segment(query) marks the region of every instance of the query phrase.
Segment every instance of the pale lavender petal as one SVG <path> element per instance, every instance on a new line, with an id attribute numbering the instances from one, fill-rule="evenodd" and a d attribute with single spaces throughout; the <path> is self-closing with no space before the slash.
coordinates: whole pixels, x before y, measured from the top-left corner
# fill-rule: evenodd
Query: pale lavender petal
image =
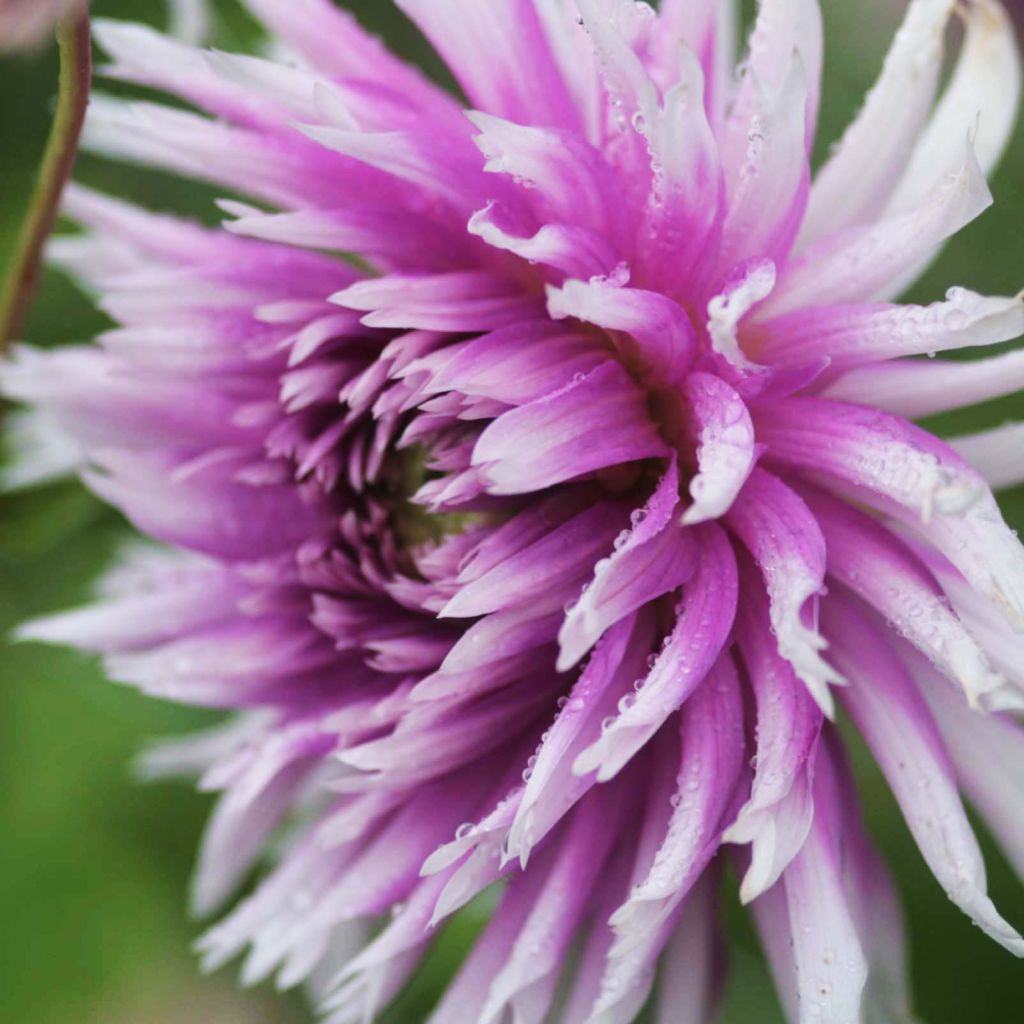
<path id="1" fill-rule="evenodd" d="M 928 709 L 900 662 L 880 639 L 878 627 L 852 604 L 832 597 L 822 612 L 833 639 L 834 658 L 852 680 L 844 695 L 844 703 L 884 773 L 926 861 L 947 894 L 981 929 L 1016 955 L 1024 957 L 1024 940 L 999 914 L 987 893 L 986 875 L 981 853 L 958 795 L 947 753 Z"/>
<path id="2" fill-rule="evenodd" d="M 718 873 L 710 869 L 693 888 L 682 911 L 676 931 L 665 950 L 657 999 L 656 1024 L 710 1024 L 715 1019 L 720 995 L 722 944 L 717 906 Z"/>
<path id="3" fill-rule="evenodd" d="M 903 171 L 931 109 L 941 72 L 944 32 L 955 5 L 952 0 L 913 0 L 893 41 L 880 76 L 856 118 L 847 129 L 839 145 L 815 179 L 808 211 L 802 230 L 801 243 L 807 244 L 878 216 L 890 198 L 897 175 Z"/>
<path id="4" fill-rule="evenodd" d="M 1024 390 L 1024 352 L 1016 350 L 996 357 L 963 361 L 932 361 L 910 360 L 864 366 L 848 372 L 823 391 L 823 396 L 846 402 L 875 406 L 911 419 L 918 419 L 999 398 Z"/>
<path id="5" fill-rule="evenodd" d="M 992 198 L 970 141 L 966 141 L 945 175 L 907 211 L 894 213 L 872 223 L 852 226 L 812 244 L 789 264 L 774 293 L 758 311 L 763 320 L 805 307 L 881 300 L 898 295 L 916 278 L 946 240 L 976 218 L 990 205 Z"/>
<path id="6" fill-rule="evenodd" d="M 851 589 L 885 618 L 889 625 L 921 651 L 952 680 L 958 683 L 972 705 L 990 707 L 1007 701 L 1006 680 L 994 669 L 977 641 L 949 607 L 938 583 L 915 557 L 883 524 L 822 493 L 807 493 L 807 499 L 818 518 L 827 542 L 829 574 Z"/>
<path id="7" fill-rule="evenodd" d="M 987 176 L 995 167 L 1011 137 L 1016 121 L 1021 91 L 1021 70 L 1017 30 L 1003 5 L 993 0 L 980 0 L 958 11 L 964 20 L 965 35 L 955 69 L 942 97 L 917 143 L 889 204 L 889 210 L 905 209 L 938 180 L 964 135 L 972 134 L 979 164 Z"/>
<path id="8" fill-rule="evenodd" d="M 1024 297 L 986 297 L 960 288 L 950 290 L 946 300 L 926 307 L 899 305 L 857 305 L 804 309 L 757 325 L 748 343 L 757 358 L 772 365 L 801 366 L 820 358 L 829 358 L 829 372 L 845 371 L 866 363 L 951 350 L 994 345 L 1020 336 L 1024 331 Z"/>
<path id="9" fill-rule="evenodd" d="M 950 444 L 994 490 L 1014 487 L 1024 482 L 1024 423 L 1010 423 L 990 430 L 951 439 Z"/>
<path id="10" fill-rule="evenodd" d="M 801 850 L 784 875 L 784 885 L 796 982 L 797 1020 L 802 1024 L 819 1021 L 835 1024 L 858 1024 L 862 1020 L 861 999 L 869 971 L 854 917 L 855 908 L 844 891 L 842 833 L 834 784 L 824 758 L 815 787 L 815 814 L 812 828 Z"/>
<path id="11" fill-rule="evenodd" d="M 934 716 L 958 777 L 968 796 L 997 837 L 1018 873 L 1024 876 L 1024 816 L 1021 812 L 1020 774 L 1024 763 L 1024 732 L 1019 722 L 1009 715 L 979 713 L 923 663 L 915 659 L 910 665 L 922 694 Z"/>

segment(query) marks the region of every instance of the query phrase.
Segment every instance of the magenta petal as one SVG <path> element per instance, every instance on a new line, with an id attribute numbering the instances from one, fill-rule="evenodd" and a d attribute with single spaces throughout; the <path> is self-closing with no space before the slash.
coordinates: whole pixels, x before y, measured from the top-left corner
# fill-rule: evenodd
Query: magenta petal
<path id="1" fill-rule="evenodd" d="M 623 948 L 655 929 L 690 890 L 717 849 L 744 760 L 742 700 L 738 673 L 728 657 L 721 659 L 684 708 L 680 717 L 682 749 L 672 814 L 665 837 L 645 878 L 632 889 L 628 900 L 611 920 Z"/>
<path id="2" fill-rule="evenodd" d="M 490 494 L 525 494 L 614 464 L 667 455 L 667 449 L 644 410 L 643 396 L 617 364 L 609 361 L 550 395 L 498 417 L 482 435 L 473 452 L 473 464 L 482 468 Z"/>
<path id="3" fill-rule="evenodd" d="M 498 0 L 487 9 L 467 9 L 455 0 L 398 0 L 400 6 L 417 24 L 456 74 L 474 105 L 509 119 L 567 128 L 579 127 L 579 113 L 547 37 L 541 18 L 532 0 Z M 523 74 L 523 67 L 529 67 L 531 73 Z"/>
<path id="4" fill-rule="evenodd" d="M 952 562 L 978 591 L 988 597 L 1014 625 L 1024 626 L 1024 549 L 1007 525 L 984 481 L 946 444 L 905 420 L 876 410 L 806 397 L 780 402 L 757 419 L 759 437 L 772 448 L 772 457 L 794 468 L 825 478 L 919 531 Z"/>
<path id="5" fill-rule="evenodd" d="M 508 834 L 507 854 L 525 861 L 534 845 L 538 843 L 554 824 L 596 781 L 592 775 L 584 775 L 573 770 L 577 757 L 601 735 L 601 730 L 618 704 L 629 693 L 632 682 L 643 669 L 652 640 L 652 628 L 645 616 L 630 615 L 611 627 L 600 640 L 527 769 L 526 789 Z"/>
<path id="6" fill-rule="evenodd" d="M 432 375 L 425 389 L 429 394 L 451 390 L 463 395 L 488 397 L 516 406 L 530 403 L 571 384 L 576 375 L 592 371 L 606 359 L 606 352 L 591 339 L 559 325 L 544 320 L 515 325 L 483 335 L 465 343 L 447 348 L 448 359 Z"/>
<path id="7" fill-rule="evenodd" d="M 678 472 L 674 460 L 646 505 L 631 515 L 632 527 L 619 534 L 609 553 L 594 564 L 593 578 L 585 584 L 583 592 L 568 612 L 559 634 L 560 653 L 558 667 L 561 672 L 576 664 L 610 625 L 653 600 L 676 589 L 692 575 L 697 561 L 697 546 L 691 534 L 680 528 L 675 518 L 678 501 Z"/>
<path id="8" fill-rule="evenodd" d="M 814 813 L 813 796 L 814 769 L 822 721 L 822 713 L 788 663 L 779 655 L 771 632 L 766 601 L 748 600 L 740 625 L 739 644 L 745 666 L 753 688 L 757 709 L 755 770 L 752 794 L 724 836 L 726 842 L 752 844 L 751 864 L 741 884 L 740 899 L 747 904 L 772 887 L 803 846 L 810 830 Z"/>
<path id="9" fill-rule="evenodd" d="M 627 693 L 618 707 L 618 713 L 606 722 L 600 738 L 576 758 L 573 770 L 581 775 L 596 770 L 600 779 L 612 778 L 655 735 L 668 718 L 684 704 L 718 660 L 731 632 L 736 611 L 738 595 L 735 555 L 724 533 L 711 523 L 696 530 L 699 535 L 700 563 L 677 608 L 675 627 L 658 654 L 648 659 L 647 674 L 636 680 L 633 693 Z"/>
<path id="10" fill-rule="evenodd" d="M 750 415 L 742 400 L 731 387 L 719 378 L 709 374 L 693 373 L 687 380 L 685 388 L 689 429 L 697 441 L 698 472 L 689 485 L 694 502 L 683 516 L 683 524 L 690 525 L 721 517 L 728 511 L 752 471 L 758 455 Z"/>
<path id="11" fill-rule="evenodd" d="M 691 362 L 694 350 L 693 328 L 684 310 L 663 295 L 629 287 L 619 287 L 609 283 L 569 281 L 559 289 L 548 288 L 548 311 L 555 320 L 572 317 L 615 333 L 616 345 L 629 363 L 634 363 L 642 373 L 668 383 L 677 381 Z"/>
<path id="12" fill-rule="evenodd" d="M 330 1024 L 368 1024 L 410 982 L 447 919 L 470 904 L 490 919 L 428 1024 L 635 1024 L 711 1024 L 722 987 L 717 888 L 727 857 L 737 866 L 792 1024 L 891 1024 L 911 1020 L 902 920 L 892 886 L 867 836 L 839 730 L 824 720 L 838 698 L 851 713 L 942 887 L 996 940 L 1024 955 L 1024 943 L 994 909 L 957 786 L 962 785 L 1016 863 L 1022 860 L 1020 730 L 1004 712 L 1023 706 L 1024 550 L 1002 518 L 991 489 L 1022 481 L 1019 422 L 944 442 L 906 420 L 1011 394 L 1024 380 L 1019 352 L 963 363 L 920 360 L 922 354 L 1006 344 L 1024 329 L 1023 301 L 954 290 L 929 307 L 890 303 L 990 198 L 985 180 L 1012 132 L 1022 79 L 1014 32 L 995 0 L 963 5 L 964 38 L 937 104 L 953 0 L 912 0 L 877 87 L 812 184 L 822 61 L 820 0 L 763 0 L 738 70 L 739 5 L 717 0 L 397 0 L 462 90 L 447 91 L 390 53 L 337 0 L 242 0 L 269 32 L 264 57 L 206 53 L 137 25 L 96 22 L 115 79 L 170 96 L 166 104 L 92 95 L 85 142 L 93 151 L 226 188 L 225 223 L 207 227 L 70 186 L 64 210 L 84 231 L 52 240 L 51 261 L 90 291 L 112 324 L 92 345 L 44 352 L 19 347 L 0 367 L 0 389 L 18 402 L 7 482 L 26 487 L 74 472 L 163 549 L 132 552 L 110 575 L 95 606 L 29 623 L 19 635 L 100 652 L 108 676 L 164 699 L 236 711 L 235 722 L 146 756 L 149 777 L 186 774 L 221 796 L 201 853 L 194 898 L 202 910 L 225 898 L 265 851 L 277 863 L 198 946 L 209 969 L 243 956 L 242 982 L 304 987 Z"/>
<path id="13" fill-rule="evenodd" d="M 1006 680 L 994 670 L 980 645 L 948 606 L 939 585 L 907 548 L 881 523 L 824 494 L 815 492 L 806 496 L 820 523 L 827 542 L 829 572 L 876 609 L 896 631 L 916 646 L 961 687 L 973 705 L 990 706 L 1007 700 Z"/>

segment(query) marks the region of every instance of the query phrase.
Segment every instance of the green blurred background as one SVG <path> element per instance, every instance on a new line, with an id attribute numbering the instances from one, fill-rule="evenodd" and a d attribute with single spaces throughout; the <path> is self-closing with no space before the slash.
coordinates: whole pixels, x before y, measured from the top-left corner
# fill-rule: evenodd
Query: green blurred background
<path id="1" fill-rule="evenodd" d="M 231 970 L 212 978 L 201 978 L 189 948 L 202 925 L 186 918 L 185 899 L 192 859 L 209 801 L 181 785 L 139 786 L 130 775 L 133 757 L 147 741 L 206 723 L 209 717 L 148 700 L 104 682 L 96 663 L 63 651 L 7 644 L 0 651 L 0 924 L 5 952 L 0 957 L 0 1020 L 30 1024 L 299 1024 L 313 1020 L 301 1001 L 267 992 L 239 993 Z M 861 755 L 863 790 L 874 833 L 891 861 L 904 893 L 912 935 L 913 972 L 920 1016 L 927 1024 L 1024 1023 L 1024 968 L 983 937 L 949 904 L 924 867 L 879 776 Z M 4 635 L 21 619 L 81 602 L 127 532 L 124 524 L 76 484 L 69 483 L 0 498 L 0 630 Z M 1024 130 L 992 183 L 997 207 L 959 236 L 912 294 L 916 301 L 933 301 L 953 282 L 989 292 L 1013 293 L 1024 285 Z M 52 49 L 0 61 L 0 261 L 6 266 L 43 145 L 53 105 L 57 58 Z M 875 73 L 899 12 L 891 0 L 824 0 L 829 44 L 821 146 L 837 136 Z M 725 1024 L 780 1024 L 781 1019 L 745 915 L 729 907 L 734 972 L 724 1016 Z M 98 187 L 211 220 L 212 191 L 84 157 L 78 176 Z M 37 344 L 85 340 L 103 326 L 103 320 L 65 280 L 48 273 L 25 336 Z M 394 1024 L 419 1023 L 473 926 L 458 925 L 410 992 L 388 1016 Z M 386 0 L 347 4 L 403 52 L 437 70 L 437 63 Z M 256 26 L 229 0 L 214 4 L 215 44 L 224 49 L 252 49 L 260 44 Z M 1024 890 L 987 840 L 994 896 L 1011 919 L 1024 926 Z M 951 417 L 938 428 L 961 433 L 1024 414 L 1024 401 L 1018 396 L 995 407 Z M 96 13 L 154 21 L 163 15 L 157 0 L 95 2 Z M 1013 524 L 1024 527 L 1024 491 L 1005 495 Z"/>

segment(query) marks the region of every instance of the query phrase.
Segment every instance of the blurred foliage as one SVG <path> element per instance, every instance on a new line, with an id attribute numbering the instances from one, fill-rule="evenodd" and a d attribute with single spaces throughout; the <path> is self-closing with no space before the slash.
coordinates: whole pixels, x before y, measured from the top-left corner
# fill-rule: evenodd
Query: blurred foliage
<path id="1" fill-rule="evenodd" d="M 97 664 L 68 652 L 11 644 L 0 653 L 0 764 L 5 785 L 0 807 L 0 916 L 7 936 L 6 955 L 0 959 L 0 1018 L 31 1024 L 250 1024 L 308 1022 L 312 1015 L 299 1002 L 264 993 L 238 994 L 231 973 L 203 980 L 188 949 L 199 927 L 184 916 L 188 876 L 208 802 L 180 786 L 139 787 L 130 777 L 129 764 L 147 738 L 183 732 L 207 720 L 206 716 L 155 702 L 104 682 Z M 916 852 L 883 781 L 863 751 L 855 749 L 869 821 L 900 882 L 909 917 L 918 1011 L 927 1024 L 1020 1024 L 1024 969 L 980 934 L 946 901 Z M 72 482 L 0 499 L 0 632 L 29 616 L 79 603 L 128 531 L 122 522 Z M 992 185 L 997 207 L 961 234 L 912 291 L 915 301 L 933 301 L 954 282 L 988 292 L 1014 293 L 1024 284 L 1024 131 L 1020 132 Z M 4 189 L 0 197 L 0 264 L 7 261 L 44 142 L 56 80 L 55 53 L 46 51 L 0 64 L 0 136 L 4 141 Z M 828 62 L 819 159 L 857 107 L 877 68 L 899 12 L 893 0 L 825 0 Z M 737 907 L 732 883 L 727 911 L 734 972 L 724 1012 L 725 1024 L 782 1024 L 747 916 Z M 79 178 L 146 204 L 214 219 L 211 189 L 83 157 Z M 103 326 L 103 319 L 67 281 L 48 273 L 27 333 L 34 343 L 55 344 L 86 339 Z M 387 1016 L 393 1024 L 418 1024 L 470 941 L 479 922 L 463 919 L 449 928 L 412 986 Z M 444 78 L 439 62 L 391 4 L 377 0 L 347 4 L 403 53 Z M 230 1 L 215 3 L 216 45 L 226 49 L 250 49 L 259 42 L 254 24 Z M 987 842 L 994 896 L 1012 920 L 1024 925 L 1024 892 L 996 850 Z M 1020 396 L 983 410 L 968 410 L 932 425 L 963 433 L 1024 413 Z M 99 0 L 97 13 L 151 20 L 162 13 L 152 0 Z M 1014 524 L 1024 525 L 1024 491 L 1005 496 Z"/>

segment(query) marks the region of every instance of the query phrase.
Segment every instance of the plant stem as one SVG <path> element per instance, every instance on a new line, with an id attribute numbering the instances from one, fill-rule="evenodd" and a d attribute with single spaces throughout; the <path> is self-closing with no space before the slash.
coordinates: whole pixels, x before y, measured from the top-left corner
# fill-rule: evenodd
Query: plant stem
<path id="1" fill-rule="evenodd" d="M 73 170 L 89 97 L 92 72 L 91 41 L 88 14 L 82 14 L 60 25 L 57 31 L 60 59 L 59 89 L 55 117 L 27 213 L 0 301 L 0 349 L 20 333 L 37 290 L 45 244 L 55 225 L 64 188 Z"/>

